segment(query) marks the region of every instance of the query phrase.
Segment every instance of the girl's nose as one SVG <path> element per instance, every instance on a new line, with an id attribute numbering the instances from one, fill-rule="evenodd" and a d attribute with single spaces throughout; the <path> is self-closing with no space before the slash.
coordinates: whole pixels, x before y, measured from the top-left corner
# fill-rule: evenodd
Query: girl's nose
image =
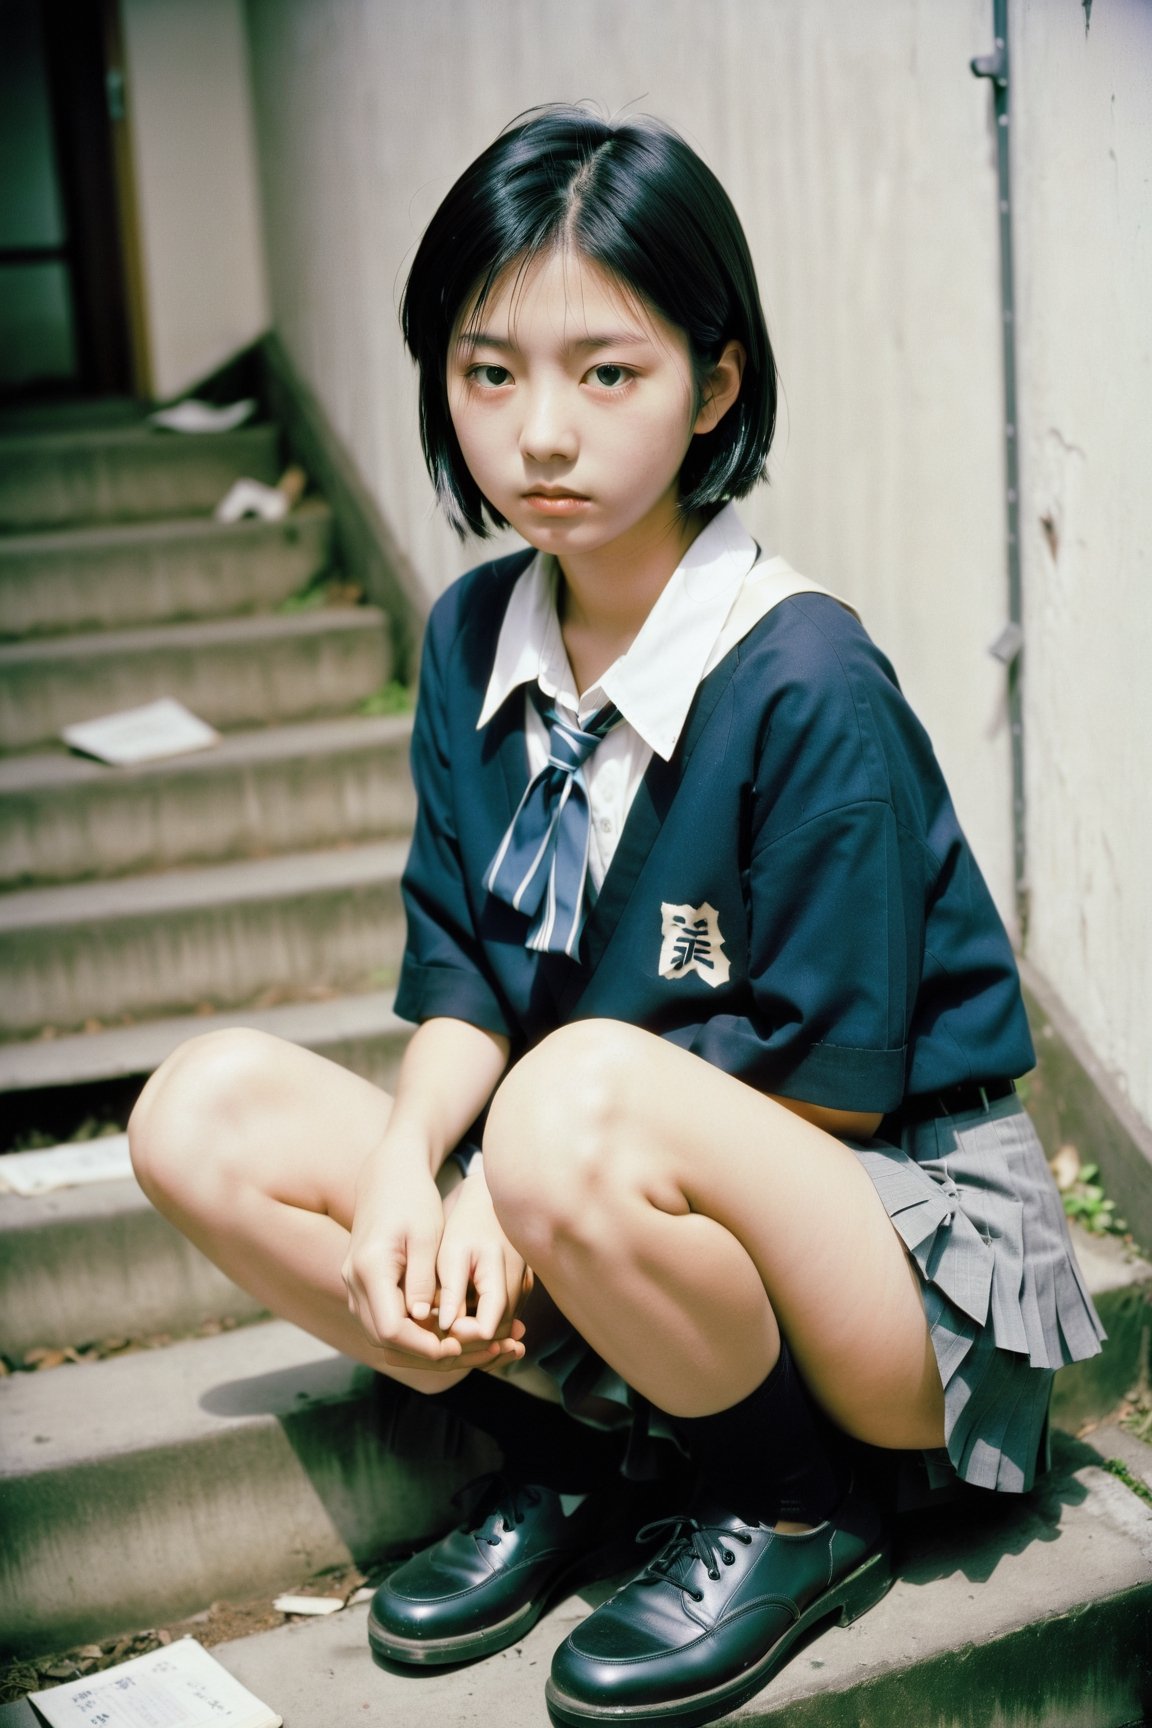
<path id="1" fill-rule="evenodd" d="M 525 458 L 538 462 L 573 459 L 577 452 L 576 432 L 562 391 L 549 387 L 535 389 L 527 396 L 520 437 L 520 451 Z"/>

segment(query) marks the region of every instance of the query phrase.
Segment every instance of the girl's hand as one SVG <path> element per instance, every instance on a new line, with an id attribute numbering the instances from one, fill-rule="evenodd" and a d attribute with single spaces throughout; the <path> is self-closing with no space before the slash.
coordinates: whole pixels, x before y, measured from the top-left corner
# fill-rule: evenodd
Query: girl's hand
<path id="1" fill-rule="evenodd" d="M 350 1244 L 342 1270 L 350 1309 L 372 1344 L 383 1350 L 389 1366 L 457 1371 L 486 1364 L 517 1349 L 508 1335 L 494 1348 L 491 1340 L 451 1336 L 438 1325 L 439 1293 L 438 1260 L 447 1212 L 433 1172 L 491 1098 L 508 1062 L 508 1040 L 447 1016 L 423 1022 L 411 1036 L 402 1061 L 390 1117 L 381 1142 L 363 1165 L 357 1184 Z"/>
<path id="2" fill-rule="evenodd" d="M 448 1356 L 459 1366 L 460 1346 L 456 1340 L 443 1340 L 431 1317 L 437 1289 L 436 1260 L 444 1225 L 443 1202 L 425 1159 L 383 1146 L 367 1163 L 359 1181 L 349 1249 L 342 1268 L 350 1309 L 373 1344 L 388 1351 L 395 1365 L 433 1366 Z"/>
<path id="3" fill-rule="evenodd" d="M 385 1144 L 365 1167 L 360 1179 L 349 1248 L 342 1270 L 350 1307 L 371 1343 L 381 1349 L 389 1366 L 458 1372 L 466 1368 L 487 1366 L 521 1352 L 508 1333 L 498 1344 L 485 1339 L 453 1337 L 438 1324 L 437 1258 L 445 1225 L 445 1207 L 425 1158 L 408 1155 Z"/>
<path id="4" fill-rule="evenodd" d="M 486 1347 L 490 1363 L 523 1356 L 524 1324 L 516 1318 L 518 1308 L 532 1286 L 532 1274 L 499 1225 L 484 1176 L 482 1158 L 475 1157 L 466 1178 L 450 1197 L 437 1262 L 440 1287 L 438 1318 L 441 1333 L 466 1348 Z M 474 1311 L 469 1313 L 470 1296 L 474 1301 Z"/>

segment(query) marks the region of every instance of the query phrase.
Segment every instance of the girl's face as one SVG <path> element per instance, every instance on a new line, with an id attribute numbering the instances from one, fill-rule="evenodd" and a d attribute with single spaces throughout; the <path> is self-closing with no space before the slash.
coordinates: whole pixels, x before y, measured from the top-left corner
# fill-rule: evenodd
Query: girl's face
<path id="1" fill-rule="evenodd" d="M 448 405 L 464 459 L 484 497 L 529 543 L 564 560 L 610 548 L 642 550 L 671 533 L 679 540 L 684 530 L 677 508 L 677 477 L 692 436 L 720 418 L 714 402 L 698 410 L 689 345 L 684 332 L 632 298 L 610 274 L 573 252 L 557 248 L 535 259 L 521 274 L 514 265 L 498 281 L 482 309 L 465 311 L 454 330 L 447 368 Z"/>

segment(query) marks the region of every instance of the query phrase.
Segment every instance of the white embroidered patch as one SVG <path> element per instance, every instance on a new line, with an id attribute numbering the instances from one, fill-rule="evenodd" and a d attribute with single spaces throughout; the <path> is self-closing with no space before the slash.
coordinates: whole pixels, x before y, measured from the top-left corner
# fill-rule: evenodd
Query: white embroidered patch
<path id="1" fill-rule="evenodd" d="M 730 962 L 725 952 L 716 909 L 705 901 L 700 907 L 662 903 L 662 942 L 659 965 L 659 976 L 671 979 L 683 977 L 694 971 L 712 988 L 727 982 L 730 974 Z"/>

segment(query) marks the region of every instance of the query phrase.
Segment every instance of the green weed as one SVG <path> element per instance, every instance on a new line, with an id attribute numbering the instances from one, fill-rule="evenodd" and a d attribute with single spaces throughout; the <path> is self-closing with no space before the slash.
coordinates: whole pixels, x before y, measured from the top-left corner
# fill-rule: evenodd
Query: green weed
<path id="1" fill-rule="evenodd" d="M 396 681 L 391 681 L 359 704 L 358 712 L 367 716 L 396 715 L 410 712 L 413 707 L 413 692 L 408 686 Z"/>
<path id="2" fill-rule="evenodd" d="M 1115 1202 L 1107 1198 L 1103 1188 L 1098 1181 L 1099 1170 L 1097 1164 L 1087 1164 L 1080 1169 L 1077 1179 L 1061 1194 L 1066 1215 L 1094 1234 L 1124 1234 L 1128 1228 L 1126 1221 L 1116 1215 Z"/>

